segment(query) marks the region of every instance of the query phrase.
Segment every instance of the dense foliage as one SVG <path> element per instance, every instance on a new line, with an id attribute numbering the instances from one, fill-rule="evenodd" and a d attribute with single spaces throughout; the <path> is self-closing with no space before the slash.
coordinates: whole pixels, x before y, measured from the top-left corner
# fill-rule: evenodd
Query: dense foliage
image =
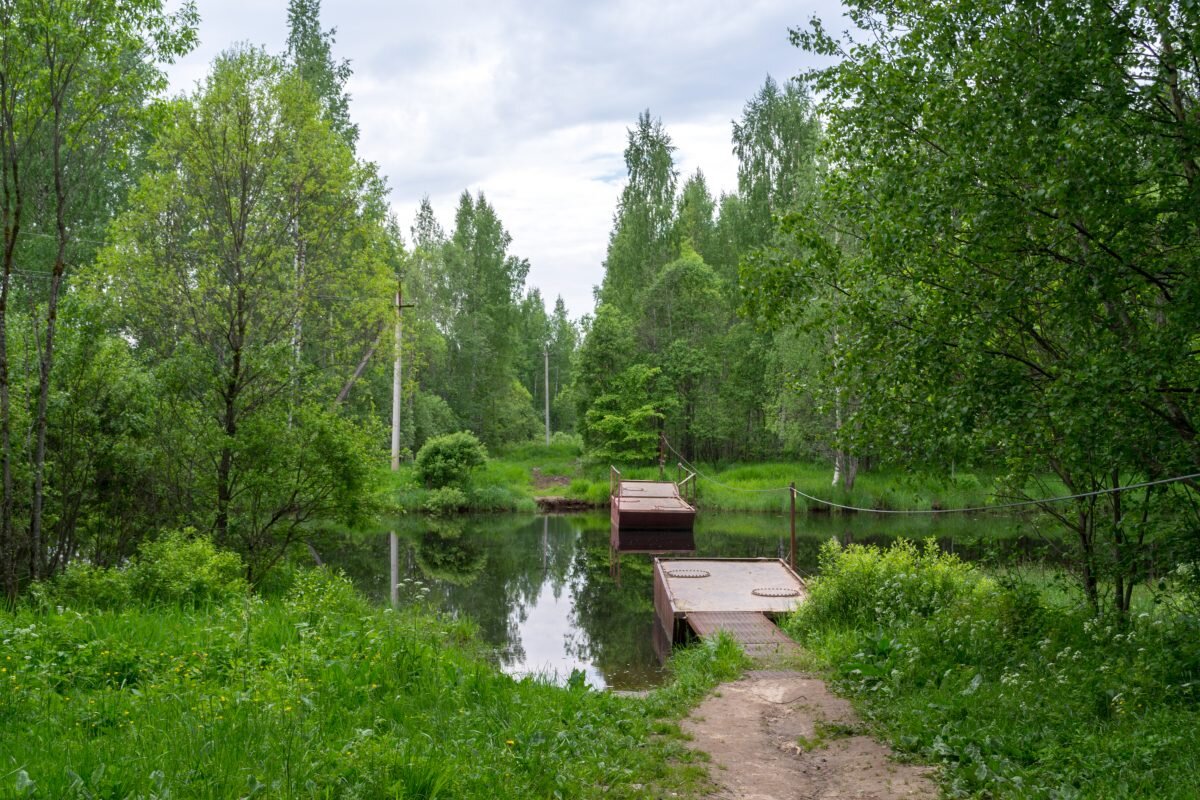
<path id="1" fill-rule="evenodd" d="M 944 765 L 943 782 L 951 796 L 1160 798 L 1190 798 L 1197 760 L 1186 734 L 1197 725 L 1200 669 L 1200 618 L 1194 592 L 1175 578 L 1164 583 L 1163 603 L 1150 604 L 1126 621 L 1094 618 L 1077 586 L 1067 588 L 1039 575 L 1009 573 L 993 579 L 935 548 L 898 544 L 888 549 L 830 544 L 821 551 L 821 575 L 809 583 L 810 599 L 785 626 L 829 665 L 840 684 L 860 698 L 869 718 L 878 722 L 900 749 Z"/>
<path id="2" fill-rule="evenodd" d="M 779 241 L 774 217 L 795 209 L 813 193 L 818 174 L 816 155 L 818 124 L 806 92 L 793 81 L 781 86 L 769 77 L 732 128 L 733 148 L 739 162 L 739 192 L 713 199 L 702 171 L 679 184 L 670 135 L 661 121 L 644 112 L 629 132 L 625 158 L 629 176 L 616 211 L 595 315 L 585 320 L 575 374 L 576 423 L 594 457 L 626 463 L 646 462 L 656 451 L 656 435 L 662 430 L 689 459 L 761 458 L 768 455 L 819 456 L 829 455 L 832 438 L 825 411 L 812 403 L 801 408 L 801 370 L 809 366 L 808 381 L 823 370 L 822 361 L 795 364 L 792 340 L 797 326 L 788 324 L 779 332 L 761 331 L 738 314 L 743 298 L 738 282 L 738 262 Z"/>
<path id="3" fill-rule="evenodd" d="M 841 368 L 830 393 L 851 400 L 842 439 L 854 447 L 883 447 L 899 464 L 989 462 L 1006 469 L 1015 488 L 1040 474 L 1052 474 L 1073 493 L 1197 473 L 1200 366 L 1195 346 L 1200 325 L 1200 242 L 1195 224 L 1197 161 L 1197 83 L 1188 69 L 1196 54 L 1194 10 L 1172 3 L 1097 5 L 1067 2 L 1030 7 L 1019 13 L 967 2 L 930 5 L 887 1 L 851 3 L 850 15 L 866 34 L 861 40 L 833 38 L 818 24 L 793 38 L 807 48 L 840 58 L 836 65 L 806 76 L 825 98 L 827 159 L 833 164 L 809 213 L 787 219 L 790 253 L 781 250 L 744 270 L 757 309 L 767 318 L 815 317 L 814 323 L 840 335 Z M 1092 605 L 1128 610 L 1135 584 L 1144 578 L 1149 546 L 1183 561 L 1196 557 L 1200 525 L 1192 482 L 1044 507 L 1074 534 L 1081 579 Z"/>
<path id="4" fill-rule="evenodd" d="M 244 44 L 222 53 L 190 94 L 163 100 L 161 66 L 195 44 L 196 9 L 187 3 L 171 14 L 156 0 L 91 3 L 23 1 L 0 6 L 0 206 L 4 234 L 0 280 L 0 577 L 6 597 L 82 557 L 97 565 L 118 564 L 158 531 L 194 527 L 244 555 L 248 579 L 260 582 L 315 518 L 355 524 L 378 507 L 377 471 L 392 403 L 392 358 L 404 364 L 399 438 L 408 458 L 430 437 L 470 429 L 488 444 L 524 442 L 542 433 L 544 406 L 559 429 L 572 427 L 575 407 L 565 400 L 578 333 L 560 299 L 549 312 L 537 291 L 524 292 L 528 263 L 508 253 L 509 235 L 485 196 L 463 194 L 450 235 L 444 235 L 426 202 L 414 225 L 411 253 L 388 213 L 385 180 L 356 153 L 358 129 L 349 116 L 349 64 L 334 57 L 334 31 L 321 29 L 319 0 L 289 2 L 287 52 L 278 57 Z M 437 508 L 455 510 L 471 500 L 443 493 Z M 398 287 L 408 289 L 402 320 L 397 318 Z"/>
<path id="5" fill-rule="evenodd" d="M 484 464 L 488 458 L 486 450 L 476 437 L 469 433 L 462 432 L 429 439 L 422 447 L 415 458 L 416 475 L 428 486 L 438 488 L 463 484 L 469 479 L 471 472 Z"/>
<path id="6" fill-rule="evenodd" d="M 406 399 L 401 418 L 403 444 L 415 452 L 428 438 L 462 430 L 472 431 L 489 447 L 526 441 L 545 434 L 544 409 L 548 398 L 551 409 L 550 426 L 555 430 L 571 429 L 574 409 L 564 400 L 572 375 L 572 359 L 578 334 L 560 297 L 549 314 L 537 289 L 524 290 L 529 263 L 509 252 L 511 237 L 484 194 L 462 193 L 455 213 L 453 229 L 447 236 L 427 199 L 422 202 L 412 229 L 412 252 L 403 271 L 406 301 L 411 300 L 414 308 L 405 309 L 402 352 L 406 365 L 403 389 Z M 376 391 L 389 388 L 377 383 Z"/>

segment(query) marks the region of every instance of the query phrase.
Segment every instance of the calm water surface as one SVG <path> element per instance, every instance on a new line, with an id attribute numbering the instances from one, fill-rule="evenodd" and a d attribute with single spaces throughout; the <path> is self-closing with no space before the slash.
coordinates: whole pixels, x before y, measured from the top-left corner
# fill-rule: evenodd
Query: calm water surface
<path id="1" fill-rule="evenodd" d="M 653 643 L 652 556 L 626 553 L 617 558 L 610 550 L 608 513 L 551 516 L 497 515 L 449 519 L 410 518 L 395 522 L 395 533 L 358 534 L 322 544 L 322 557 L 347 571 L 363 591 L 382 603 L 427 602 L 449 614 L 474 619 L 498 666 L 513 675 L 542 674 L 562 682 L 579 669 L 594 688 L 645 689 L 660 683 L 664 675 Z M 815 573 L 819 546 L 830 538 L 883 545 L 899 538 L 936 538 L 943 547 L 970 559 L 1028 560 L 1041 557 L 1041 540 L 1027 522 L 1002 517 L 891 518 L 815 515 L 798 519 L 798 572 Z M 787 557 L 789 526 L 785 515 L 701 513 L 697 518 L 694 555 L 701 557 Z"/>

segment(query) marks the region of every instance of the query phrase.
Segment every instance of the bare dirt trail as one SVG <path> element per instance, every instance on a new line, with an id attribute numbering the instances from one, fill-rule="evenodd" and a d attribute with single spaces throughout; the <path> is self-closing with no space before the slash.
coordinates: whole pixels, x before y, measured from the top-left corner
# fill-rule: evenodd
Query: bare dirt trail
<path id="1" fill-rule="evenodd" d="M 682 728 L 693 737 L 692 746 L 711 755 L 710 777 L 720 788 L 712 797 L 727 800 L 897 800 L 913 798 L 936 798 L 940 795 L 931 768 L 894 762 L 890 748 L 866 735 L 861 722 L 848 702 L 832 694 L 822 680 L 798 671 L 748 671 L 742 679 L 722 685 L 684 720 Z"/>

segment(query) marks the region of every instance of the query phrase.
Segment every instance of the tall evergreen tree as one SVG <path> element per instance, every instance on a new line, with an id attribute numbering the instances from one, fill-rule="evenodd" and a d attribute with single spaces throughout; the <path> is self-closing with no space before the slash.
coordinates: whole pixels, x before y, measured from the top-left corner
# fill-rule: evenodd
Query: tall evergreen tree
<path id="1" fill-rule="evenodd" d="M 579 343 L 579 331 L 577 326 L 568 316 L 564 300 L 561 295 L 556 298 L 554 309 L 549 322 L 550 373 L 549 378 L 550 394 L 552 401 L 552 428 L 557 431 L 565 431 L 573 429 L 576 420 L 574 406 L 570 400 L 568 389 L 573 381 L 573 367 L 574 355 Z"/>
<path id="2" fill-rule="evenodd" d="M 677 213 L 674 226 L 674 238 L 678 252 L 682 254 L 684 245 L 690 246 L 708 263 L 712 257 L 720 256 L 715 217 L 716 205 L 709 191 L 707 182 L 702 171 L 698 170 L 686 180 L 680 192 Z"/>

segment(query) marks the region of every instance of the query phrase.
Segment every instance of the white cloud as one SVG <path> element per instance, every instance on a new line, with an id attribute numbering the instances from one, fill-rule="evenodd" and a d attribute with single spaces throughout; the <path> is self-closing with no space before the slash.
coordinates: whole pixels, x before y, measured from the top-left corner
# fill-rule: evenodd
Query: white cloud
<path id="1" fill-rule="evenodd" d="M 736 189 L 736 164 L 729 150 L 730 123 L 767 74 L 788 78 L 813 61 L 788 43 L 787 28 L 805 24 L 813 12 L 834 23 L 841 8 L 829 0 L 802 10 L 780 0 L 729 2 L 725 0 L 622 0 L 600 3 L 492 1 L 393 4 L 384 0 L 325 0 L 323 26 L 338 28 L 335 56 L 352 60 L 352 115 L 361 130 L 359 150 L 388 176 L 395 211 L 406 230 L 422 195 L 428 194 L 447 228 L 462 189 L 483 190 L 513 236 L 512 252 L 531 261 L 530 281 L 549 300 L 561 293 L 573 315 L 590 312 L 624 171 L 625 132 L 644 108 L 662 117 L 674 141 L 681 179 L 702 167 L 714 194 Z M 189 90 L 222 48 L 246 39 L 278 53 L 286 38 L 286 0 L 201 0 L 200 48 L 169 70 L 173 91 Z"/>

